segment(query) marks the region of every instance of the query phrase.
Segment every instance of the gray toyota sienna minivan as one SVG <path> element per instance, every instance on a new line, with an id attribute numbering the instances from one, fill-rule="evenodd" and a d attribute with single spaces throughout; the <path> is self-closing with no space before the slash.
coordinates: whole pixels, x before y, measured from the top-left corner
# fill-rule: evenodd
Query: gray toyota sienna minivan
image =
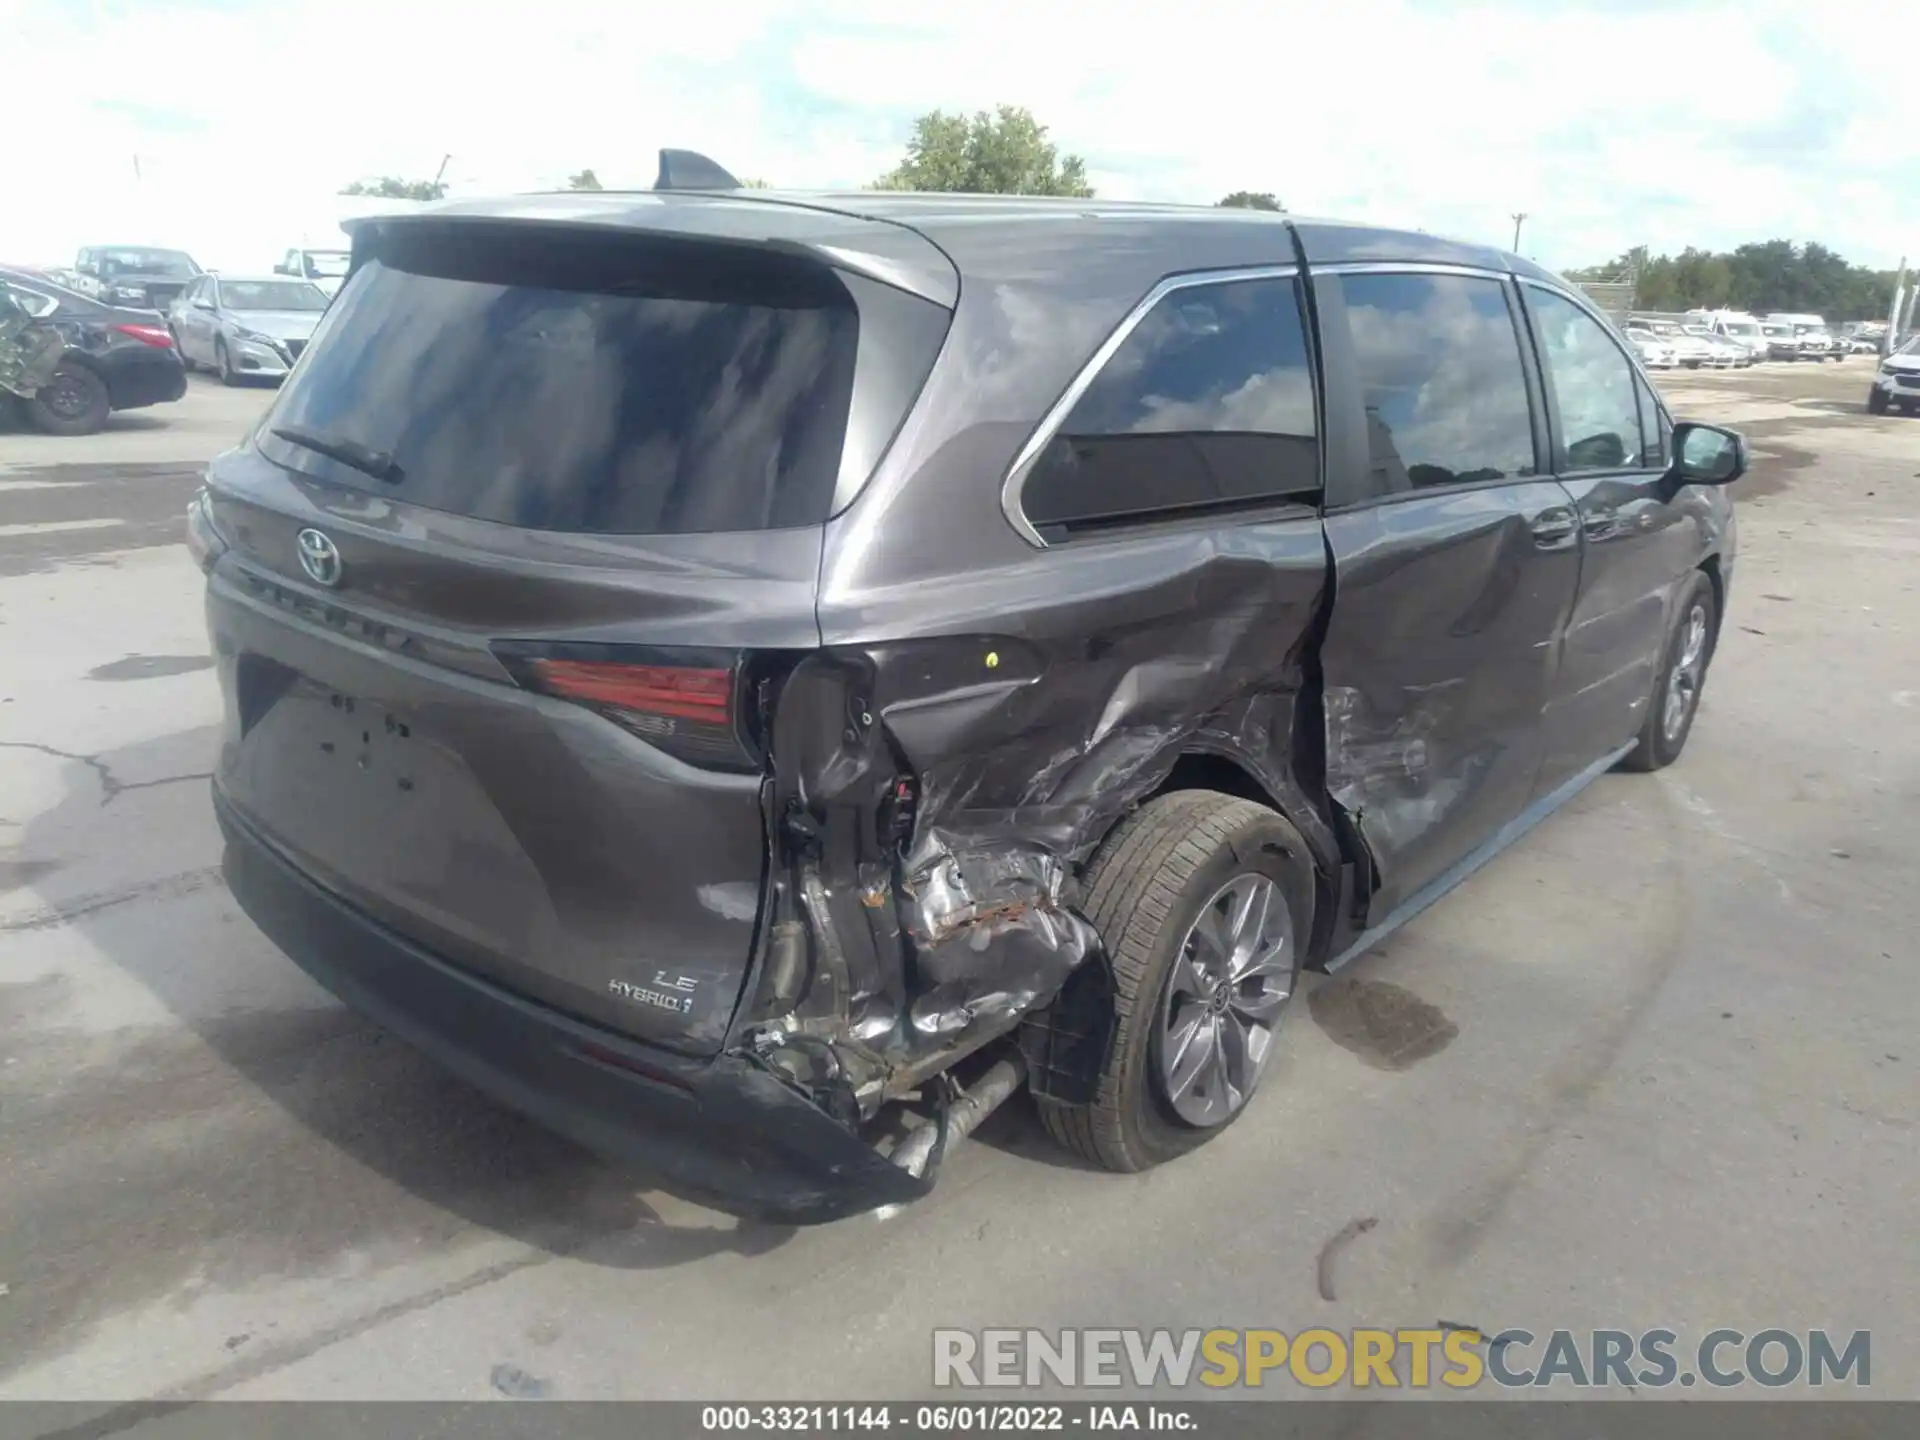
<path id="1" fill-rule="evenodd" d="M 683 191 L 668 156 L 657 190 L 454 203 L 356 224 L 351 275 L 257 429 L 212 464 L 189 518 L 227 710 L 214 790 L 231 890 L 268 936 L 337 995 L 511 1106 L 737 1212 L 821 1220 L 924 1194 L 944 1154 L 1002 1099 L 1027 1087 L 1051 1133 L 1101 1166 L 1135 1171 L 1183 1153 L 1239 1116 L 1268 1065 L 1302 967 L 1334 968 L 1426 906 L 1602 770 L 1666 765 L 1687 741 L 1733 576 L 1737 434 L 1671 421 L 1628 346 L 1577 291 L 1517 256 L 1425 236 L 1244 211 L 968 196 L 804 196 L 737 190 L 713 167 Z"/>

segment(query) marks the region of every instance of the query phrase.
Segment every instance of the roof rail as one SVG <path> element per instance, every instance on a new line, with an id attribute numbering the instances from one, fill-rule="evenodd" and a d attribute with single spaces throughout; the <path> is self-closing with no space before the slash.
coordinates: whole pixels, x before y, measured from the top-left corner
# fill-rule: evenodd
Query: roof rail
<path id="1" fill-rule="evenodd" d="M 740 181 L 718 164 L 700 153 L 688 150 L 662 148 L 659 153 L 659 172 L 653 188 L 657 191 L 686 190 L 734 190 L 742 188 Z"/>

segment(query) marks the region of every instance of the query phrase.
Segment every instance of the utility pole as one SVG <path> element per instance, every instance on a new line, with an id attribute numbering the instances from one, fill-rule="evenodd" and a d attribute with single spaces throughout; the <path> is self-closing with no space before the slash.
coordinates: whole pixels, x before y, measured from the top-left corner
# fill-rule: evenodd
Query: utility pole
<path id="1" fill-rule="evenodd" d="M 1883 354 L 1890 353 L 1898 338 L 1907 280 L 1907 260 L 1903 255 L 1897 273 L 1892 302 L 1888 317 L 1888 332 Z"/>
<path id="2" fill-rule="evenodd" d="M 445 154 L 435 177 L 434 184 L 436 188 L 440 186 L 447 166 L 451 159 L 451 154 Z"/>
<path id="3" fill-rule="evenodd" d="M 1512 247 L 1513 252 L 1518 253 L 1520 244 L 1521 230 L 1523 222 L 1529 215 L 1525 212 L 1515 212 L 1510 215 L 1514 222 L 1514 233 Z"/>

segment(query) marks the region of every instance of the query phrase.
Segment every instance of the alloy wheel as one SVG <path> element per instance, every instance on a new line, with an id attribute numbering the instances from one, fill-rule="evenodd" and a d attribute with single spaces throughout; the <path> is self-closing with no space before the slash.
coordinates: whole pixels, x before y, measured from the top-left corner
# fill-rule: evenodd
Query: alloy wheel
<path id="1" fill-rule="evenodd" d="M 1214 1128 L 1227 1122 L 1243 1107 L 1257 1085 L 1273 1049 L 1273 1039 L 1294 982 L 1293 920 L 1285 897 L 1276 881 L 1257 873 L 1245 873 L 1226 883 L 1209 899 L 1183 937 L 1168 980 L 1155 1042 L 1160 1078 L 1175 1115 L 1195 1128 Z"/>
<path id="2" fill-rule="evenodd" d="M 1702 682 L 1707 641 L 1707 618 L 1704 606 L 1697 603 L 1690 609 L 1685 621 L 1681 644 L 1669 677 L 1662 719 L 1663 733 L 1669 744 L 1677 740 L 1697 700 Z"/>
<path id="3" fill-rule="evenodd" d="M 73 420 L 85 415 L 91 402 L 86 387 L 69 371 L 63 368 L 56 371 L 52 381 L 40 391 L 40 396 L 47 409 L 62 420 Z"/>

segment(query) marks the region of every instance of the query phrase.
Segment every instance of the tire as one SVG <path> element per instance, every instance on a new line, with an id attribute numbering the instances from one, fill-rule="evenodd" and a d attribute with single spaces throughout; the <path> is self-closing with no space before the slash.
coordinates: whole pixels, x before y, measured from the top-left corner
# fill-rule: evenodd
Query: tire
<path id="1" fill-rule="evenodd" d="M 105 384 L 96 372 L 68 358 L 59 364 L 52 380 L 36 394 L 27 407 L 37 428 L 48 434 L 62 436 L 81 436 L 95 434 L 104 427 L 111 410 L 110 396 Z"/>
<path id="2" fill-rule="evenodd" d="M 1889 407 L 1888 395 L 1878 387 L 1870 388 L 1865 407 L 1868 414 L 1881 415 L 1886 413 Z"/>
<path id="3" fill-rule="evenodd" d="M 1104 938 L 1115 981 L 1118 1026 L 1092 1103 L 1076 1105 L 1035 1097 L 1041 1120 L 1055 1140 L 1100 1167 L 1119 1172 L 1138 1172 L 1178 1157 L 1210 1139 L 1243 1114 L 1276 1049 L 1312 926 L 1315 890 L 1313 865 L 1298 831 L 1277 812 L 1252 802 L 1209 791 L 1184 791 L 1151 800 L 1115 827 L 1087 867 L 1085 913 Z M 1230 998 L 1211 1005 L 1190 987 L 1201 970 L 1182 959 L 1191 934 L 1206 913 L 1230 917 L 1238 887 L 1285 902 L 1284 917 L 1267 910 L 1266 944 L 1250 947 L 1274 958 L 1257 993 L 1222 985 Z M 1206 1055 L 1238 1054 L 1251 1065 L 1251 1082 L 1238 1092 L 1215 1083 L 1224 1072 L 1193 1082 L 1180 1103 L 1190 1112 L 1204 1103 L 1222 1110 L 1199 1124 L 1181 1114 L 1168 1082 L 1167 1064 L 1181 1014 L 1191 1018 L 1188 1042 L 1206 1045 Z M 1253 1046 L 1244 1004 L 1269 1016 L 1264 1042 Z M 1210 1035 L 1228 1039 L 1223 1048 L 1212 1047 Z"/>
<path id="4" fill-rule="evenodd" d="M 237 387 L 242 383 L 239 373 L 233 368 L 228 348 L 224 337 L 216 337 L 215 346 L 215 366 L 222 384 L 229 387 Z"/>
<path id="5" fill-rule="evenodd" d="M 1621 761 L 1621 769 L 1649 773 L 1677 761 L 1690 735 L 1714 651 L 1717 632 L 1717 606 L 1711 580 L 1703 573 L 1695 570 L 1675 610 L 1675 619 L 1662 651 L 1661 662 L 1643 726 L 1633 750 Z M 1673 701 L 1674 713 L 1669 715 L 1670 701 L 1678 687 L 1684 687 L 1681 700 Z"/>

